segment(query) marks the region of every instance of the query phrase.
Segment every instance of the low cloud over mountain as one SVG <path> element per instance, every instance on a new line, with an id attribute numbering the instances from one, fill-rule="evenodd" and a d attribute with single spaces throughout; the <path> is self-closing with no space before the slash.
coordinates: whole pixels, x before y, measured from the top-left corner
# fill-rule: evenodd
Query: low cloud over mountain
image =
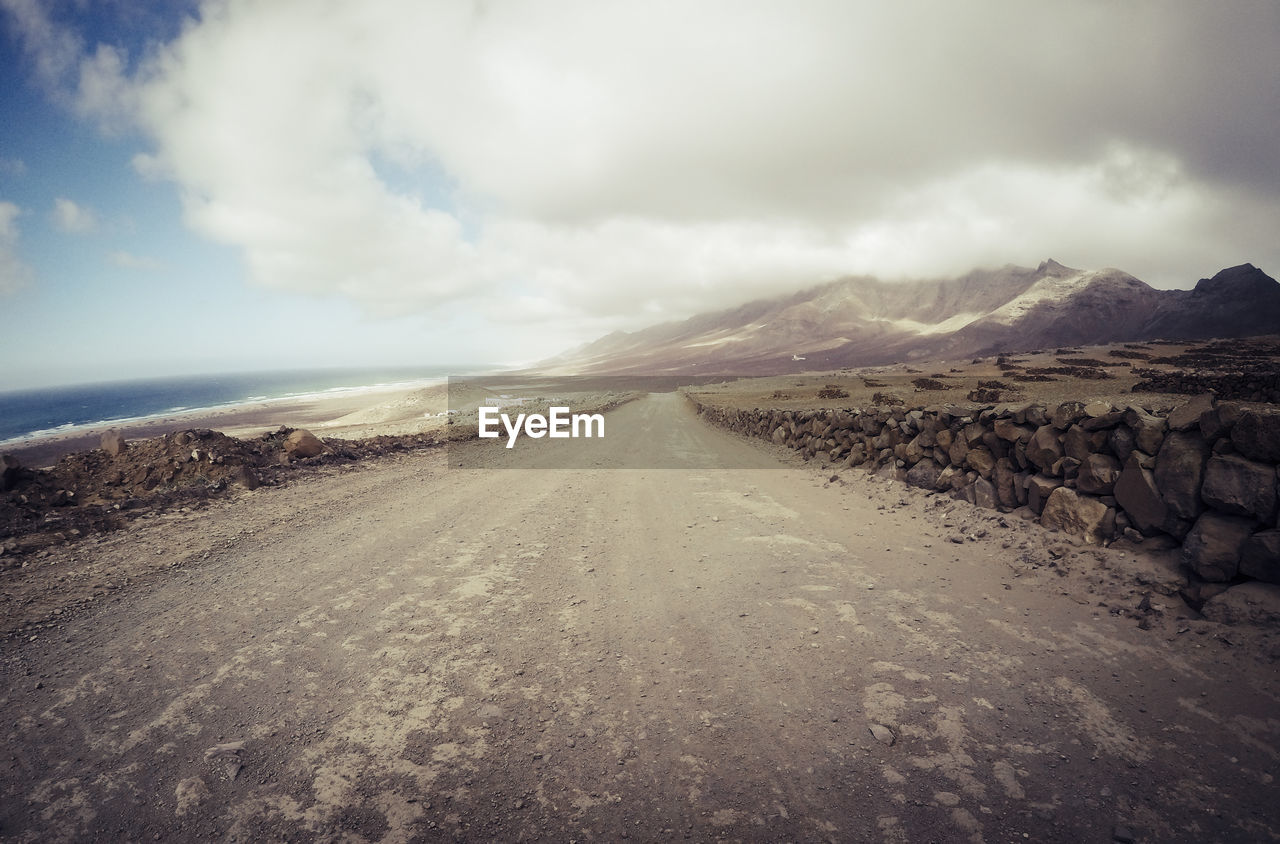
<path id="1" fill-rule="evenodd" d="M 1120 269 L 1078 270 L 1047 260 L 1034 269 L 1012 266 L 991 270 L 976 270 L 958 278 L 890 284 L 870 277 L 846 278 L 786 296 L 761 300 L 630 333 L 616 332 L 545 363 L 549 366 L 585 372 L 773 373 L 883 364 L 910 359 L 963 357 L 1007 351 L 1167 337 L 1192 339 L 1256 335 L 1280 331 L 1280 284 L 1250 263 L 1225 269 L 1189 290 L 1158 290 Z"/>

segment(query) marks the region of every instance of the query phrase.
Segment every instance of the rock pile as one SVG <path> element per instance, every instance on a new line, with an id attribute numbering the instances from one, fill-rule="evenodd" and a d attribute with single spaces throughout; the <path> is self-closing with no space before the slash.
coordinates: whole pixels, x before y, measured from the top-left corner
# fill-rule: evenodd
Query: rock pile
<path id="1" fill-rule="evenodd" d="M 1133 371 L 1142 379 L 1132 387 L 1133 392 L 1192 394 L 1211 389 L 1220 396 L 1260 402 L 1280 402 L 1280 373 L 1272 369 L 1264 371 L 1202 372 L 1178 370 L 1160 370 L 1149 368 L 1138 368 Z"/>
<path id="2" fill-rule="evenodd" d="M 1194 395 L 1211 390 L 1219 399 L 1280 403 L 1280 371 L 1276 364 L 1280 354 L 1280 345 L 1264 338 L 1212 342 L 1177 355 L 1151 358 L 1151 363 L 1179 367 L 1173 370 L 1162 370 L 1144 367 L 1133 370 L 1142 380 L 1133 386 L 1132 392 L 1158 392 Z"/>
<path id="3" fill-rule="evenodd" d="M 319 439 L 309 432 L 284 427 L 255 439 L 241 440 L 205 428 L 185 430 L 131 443 L 115 430 L 103 435 L 99 449 L 67 455 L 49 469 L 26 469 L 8 454 L 0 456 L 0 570 L 16 564 L 24 554 L 86 534 L 116 529 L 138 515 L 172 506 L 194 505 L 234 489 L 255 489 L 261 485 L 274 485 L 309 469 L 439 445 L 437 439 L 429 435 L 381 436 L 361 440 Z"/>
<path id="4" fill-rule="evenodd" d="M 1068 401 L 1052 409 L 1038 404 L 1003 405 L 951 404 L 910 409 L 902 405 L 807 411 L 726 409 L 694 402 L 701 414 L 716 425 L 798 450 L 807 458 L 847 467 L 860 467 L 985 507 L 1007 511 L 1024 508 L 1043 524 L 1103 546 L 1122 536 L 1134 541 L 1163 534 L 1181 542 L 1185 564 L 1204 581 L 1225 582 L 1247 577 L 1280 584 L 1280 484 L 1280 406 L 1218 400 L 1205 393 L 1161 416 L 1135 404 L 1116 408 L 1109 403 Z"/>

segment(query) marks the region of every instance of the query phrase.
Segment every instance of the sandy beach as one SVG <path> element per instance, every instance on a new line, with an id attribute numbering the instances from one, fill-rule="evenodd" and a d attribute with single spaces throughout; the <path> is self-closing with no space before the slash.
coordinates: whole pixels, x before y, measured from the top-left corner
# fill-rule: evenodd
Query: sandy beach
<path id="1" fill-rule="evenodd" d="M 0 447 L 5 452 L 13 455 L 25 466 L 41 468 L 51 465 L 62 455 L 96 448 L 103 433 L 115 429 L 129 439 L 145 439 L 184 429 L 214 429 L 238 438 L 254 437 L 282 426 L 315 428 L 320 435 L 368 436 L 374 433 L 368 424 L 332 424 L 360 411 L 379 418 L 381 426 L 402 433 L 414 433 L 414 419 L 423 417 L 415 399 L 427 394 L 443 396 L 443 385 L 394 390 L 364 391 L 357 390 L 292 399 L 270 400 L 195 410 L 130 421 L 80 427 L 66 432 L 12 441 Z"/>

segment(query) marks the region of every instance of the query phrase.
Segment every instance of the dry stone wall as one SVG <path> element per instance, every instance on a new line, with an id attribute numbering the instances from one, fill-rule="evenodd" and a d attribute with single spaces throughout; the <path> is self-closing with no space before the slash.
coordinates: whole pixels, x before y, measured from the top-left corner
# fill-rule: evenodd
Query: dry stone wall
<path id="1" fill-rule="evenodd" d="M 1203 580 L 1227 583 L 1244 577 L 1280 584 L 1280 406 L 1218 400 L 1205 393 L 1162 415 L 1135 404 L 1118 408 L 1106 402 L 1066 402 L 1052 409 L 1041 405 L 941 405 L 913 409 L 901 406 L 800 411 L 726 409 L 692 400 L 699 413 L 718 426 L 797 450 L 807 458 L 842 467 L 859 467 L 984 507 L 1008 511 L 1024 508 L 1044 525 L 1104 546 L 1122 536 L 1136 542 L 1162 534 L 1180 541 L 1185 564 Z"/>

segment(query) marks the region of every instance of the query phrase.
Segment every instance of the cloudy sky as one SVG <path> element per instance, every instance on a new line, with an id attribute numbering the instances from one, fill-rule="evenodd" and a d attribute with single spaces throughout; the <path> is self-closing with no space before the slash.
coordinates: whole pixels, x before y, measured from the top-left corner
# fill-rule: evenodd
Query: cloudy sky
<path id="1" fill-rule="evenodd" d="M 1159 287 L 1186 287 L 1221 268 L 1247 261 L 1280 275 L 1280 4 L 1270 0 L 1208 3 L 1159 0 L 833 2 L 517 0 L 233 0 L 158 4 L 129 0 L 0 0 L 0 389 L 158 374 L 341 365 L 498 363 L 534 360 L 618 328 L 628 329 L 850 274 L 925 278 L 1050 257 L 1079 268 L 1118 266 Z"/>

